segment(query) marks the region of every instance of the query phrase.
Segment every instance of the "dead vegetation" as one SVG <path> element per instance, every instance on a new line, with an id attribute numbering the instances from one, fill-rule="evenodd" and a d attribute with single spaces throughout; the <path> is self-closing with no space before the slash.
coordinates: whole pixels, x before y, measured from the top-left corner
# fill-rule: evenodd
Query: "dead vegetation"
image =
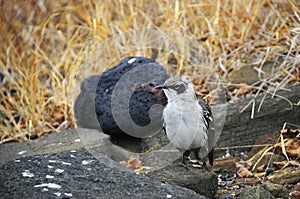
<path id="1" fill-rule="evenodd" d="M 252 0 L 248 1 L 204 0 L 199 3 L 192 1 L 92 1 L 72 0 L 40 1 L 2 0 L 0 11 L 1 44 L 0 49 L 0 85 L 0 123 L 0 143 L 26 140 L 76 126 L 72 110 L 75 97 L 78 93 L 80 82 L 90 74 L 97 74 L 118 63 L 123 57 L 136 55 L 156 58 L 173 75 L 188 75 L 195 84 L 197 91 L 211 99 L 213 88 L 209 87 L 210 82 L 223 81 L 231 98 L 238 98 L 254 90 L 273 93 L 299 81 L 300 73 L 300 12 L 299 3 L 294 0 L 285 1 L 277 0 Z M 232 75 L 243 68 L 249 67 L 254 70 L 257 77 L 254 81 L 249 83 L 239 80 L 230 83 Z M 266 69 L 264 68 L 267 63 L 273 63 Z"/>
<path id="2" fill-rule="evenodd" d="M 277 170 L 282 170 L 288 167 L 299 167 L 300 165 L 299 161 L 300 157 L 300 131 L 298 130 L 285 129 L 280 132 L 279 137 L 277 143 L 270 145 L 265 147 L 255 154 L 249 159 L 236 164 L 237 168 L 239 169 L 237 173 L 239 177 L 267 177 L 271 173 Z"/>
<path id="3" fill-rule="evenodd" d="M 263 135 L 257 139 L 255 144 L 251 146 L 251 151 L 244 156 L 240 155 L 215 161 L 215 165 L 213 170 L 219 174 L 219 186 L 218 195 L 229 195 L 237 199 L 239 195 L 245 187 L 262 186 L 272 193 L 277 198 L 298 198 L 300 193 L 299 190 L 300 186 L 300 161 L 299 163 L 300 153 L 299 149 L 300 147 L 300 130 L 291 129 L 285 124 L 281 130 L 276 132 Z"/>

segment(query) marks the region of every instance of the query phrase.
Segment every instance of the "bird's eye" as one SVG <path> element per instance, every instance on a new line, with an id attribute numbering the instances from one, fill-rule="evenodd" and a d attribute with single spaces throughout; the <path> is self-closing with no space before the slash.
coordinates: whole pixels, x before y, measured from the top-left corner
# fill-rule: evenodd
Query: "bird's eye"
<path id="1" fill-rule="evenodd" d="M 179 85 L 174 85 L 173 89 L 179 94 L 185 91 L 186 87 L 185 89 L 185 85 L 181 84 L 177 84 Z"/>

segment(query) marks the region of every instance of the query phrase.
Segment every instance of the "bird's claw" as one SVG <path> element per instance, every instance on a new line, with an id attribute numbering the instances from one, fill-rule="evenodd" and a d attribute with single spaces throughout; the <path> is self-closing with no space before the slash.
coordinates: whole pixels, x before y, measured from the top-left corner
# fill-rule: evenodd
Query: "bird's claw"
<path id="1" fill-rule="evenodd" d="M 188 166 L 185 162 L 181 162 L 179 165 L 187 169 L 188 170 L 189 170 Z"/>
<path id="2" fill-rule="evenodd" d="M 207 165 L 205 161 L 203 161 L 203 163 L 201 167 L 201 169 L 208 171 L 209 171 Z"/>

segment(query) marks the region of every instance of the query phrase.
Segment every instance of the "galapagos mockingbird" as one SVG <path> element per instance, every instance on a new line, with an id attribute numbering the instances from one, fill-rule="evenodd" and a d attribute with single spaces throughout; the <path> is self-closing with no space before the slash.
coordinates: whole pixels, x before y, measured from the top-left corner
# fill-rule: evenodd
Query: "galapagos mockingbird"
<path id="1" fill-rule="evenodd" d="M 186 167 L 185 157 L 189 156 L 191 151 L 194 153 L 197 160 L 202 160 L 204 164 L 201 166 L 207 169 L 205 159 L 208 155 L 210 165 L 213 165 L 213 147 L 211 147 L 212 141 L 212 132 L 208 132 L 210 123 L 213 122 L 213 118 L 211 110 L 209 106 L 205 100 L 197 96 L 194 90 L 192 83 L 186 79 L 178 77 L 172 77 L 167 79 L 164 84 L 154 87 L 157 89 L 163 89 L 168 101 L 163 113 L 164 127 L 166 134 L 171 143 L 182 153 L 182 164 Z"/>

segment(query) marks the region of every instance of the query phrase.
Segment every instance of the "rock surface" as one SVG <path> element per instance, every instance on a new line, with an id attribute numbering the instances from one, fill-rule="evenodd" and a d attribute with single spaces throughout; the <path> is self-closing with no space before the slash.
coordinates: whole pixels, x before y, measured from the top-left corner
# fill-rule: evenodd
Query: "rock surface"
<path id="1" fill-rule="evenodd" d="M 55 154 L 41 155 L 23 157 L 6 163 L 0 166 L 0 195 L 4 198 L 96 198 L 187 198 L 206 198 L 197 194 L 193 191 L 182 187 L 165 184 L 135 174 L 128 169 L 115 162 L 103 155 L 102 157 L 97 160 L 85 149 L 81 149 L 74 151 L 67 151 Z"/>
<path id="2" fill-rule="evenodd" d="M 168 77 L 166 70 L 154 60 L 142 57 L 128 57 L 124 59 L 117 65 L 98 76 L 91 76 L 84 80 L 81 86 L 81 93 L 77 98 L 75 104 L 75 116 L 80 127 L 101 129 L 104 132 L 113 136 L 122 134 L 127 129 L 136 129 L 136 125 L 139 127 L 143 127 L 147 125 L 151 122 L 154 122 L 158 128 L 162 127 L 161 115 L 162 113 L 162 108 L 153 110 L 150 119 L 149 114 L 150 109 L 154 104 L 161 105 L 166 103 L 162 97 L 161 92 L 154 89 L 155 85 L 163 83 Z M 141 129 L 139 129 L 140 134 Z"/>
<path id="3" fill-rule="evenodd" d="M 279 198 L 287 199 L 289 198 L 289 194 L 287 190 L 283 185 L 275 184 L 268 182 L 265 183 L 264 182 L 262 186 L 271 193 L 274 197 Z"/>
<path id="4" fill-rule="evenodd" d="M 195 168 L 191 165 L 188 166 L 188 169 L 183 167 L 179 165 L 179 161 L 176 161 L 167 167 L 150 173 L 148 176 L 154 179 L 171 184 L 175 185 L 179 185 L 193 190 L 201 195 L 204 195 L 210 198 L 213 198 L 217 191 L 218 187 L 218 179 L 217 175 L 213 172 L 209 172 L 204 169 L 199 168 Z"/>
<path id="5" fill-rule="evenodd" d="M 94 75 L 90 76 L 83 81 L 81 85 L 81 92 L 75 102 L 74 111 L 78 126 L 86 128 L 97 129 L 111 135 L 111 139 L 114 144 L 121 146 L 134 152 L 139 152 L 146 151 L 157 144 L 161 143 L 165 144 L 169 141 L 159 132 L 162 127 L 162 105 L 166 104 L 166 99 L 161 90 L 155 90 L 154 87 L 159 84 L 164 82 L 168 77 L 167 73 L 163 67 L 153 60 L 142 57 L 128 57 L 121 61 L 122 62 L 100 75 Z M 113 96 L 117 96 L 119 102 L 113 103 Z M 113 108 L 118 114 L 114 115 Z M 155 109 L 152 111 L 153 105 L 155 105 Z M 124 130 L 131 133 L 123 133 Z M 151 122 L 152 126 L 147 126 Z M 118 94 L 113 95 L 114 91 Z M 116 122 L 118 119 L 118 125 Z"/>
<path id="6" fill-rule="evenodd" d="M 98 75 L 92 75 L 88 77 L 81 83 L 80 91 L 81 90 L 80 94 L 76 97 L 74 108 L 74 112 L 77 124 L 79 127 L 93 129 L 101 129 L 97 119 L 95 108 L 95 104 L 94 100 L 95 96 L 95 93 L 100 76 Z"/>
<path id="7" fill-rule="evenodd" d="M 261 186 L 258 186 L 254 187 L 248 187 L 243 190 L 240 194 L 238 198 L 241 199 L 275 199 L 275 197 L 268 191 Z"/>
<path id="8" fill-rule="evenodd" d="M 234 102 L 227 103 L 226 118 L 225 123 L 221 134 L 217 144 L 218 147 L 243 146 L 248 145 L 252 145 L 258 137 L 282 129 L 284 123 L 291 124 L 299 124 L 300 120 L 300 106 L 297 104 L 299 100 L 300 84 L 287 88 L 290 90 L 281 90 L 276 93 L 277 97 L 270 94 L 261 93 L 255 99 L 253 95 Z M 263 103 L 259 112 L 258 111 L 258 106 L 263 100 Z M 254 107 L 254 117 L 251 119 L 252 109 Z M 255 106 L 252 105 L 251 101 L 255 101 Z M 241 111 L 246 107 L 248 107 L 243 112 Z"/>
<path id="9" fill-rule="evenodd" d="M 265 62 L 260 68 L 261 71 L 264 71 L 259 74 L 258 72 L 253 65 L 245 65 L 238 69 L 231 72 L 227 80 L 233 84 L 236 84 L 245 83 L 249 85 L 256 83 L 254 82 L 259 82 L 261 79 L 269 77 L 273 74 L 278 71 L 283 61 L 283 57 L 278 57 L 280 58 L 276 61 L 272 62 Z"/>
<path id="10" fill-rule="evenodd" d="M 120 165 L 118 161 L 125 160 L 135 154 L 111 143 L 109 136 L 96 130 L 86 129 L 71 129 L 60 133 L 46 136 L 31 142 L 15 143 L 9 143 L 4 145 L 0 145 L 1 156 L 0 169 L 0 195 L 4 195 L 7 198 L 14 198 L 18 196 L 23 196 L 26 198 L 42 198 L 61 197 L 67 198 L 71 196 L 75 198 L 169 198 L 206 198 L 200 195 L 198 189 L 209 182 L 213 189 L 207 189 L 206 195 L 214 193 L 217 182 L 214 181 L 214 174 L 206 173 L 197 168 L 184 171 L 176 162 L 169 167 L 170 171 L 167 168 L 162 171 L 163 177 L 174 180 L 168 185 L 162 182 L 156 181 L 161 179 L 153 177 L 153 179 L 135 174 L 126 167 Z M 167 157 L 170 153 L 170 151 L 161 151 L 161 157 Z M 187 189 L 177 185 L 185 186 L 194 190 Z M 154 162 L 156 165 L 160 162 Z"/>
<path id="11" fill-rule="evenodd" d="M 300 182 L 300 167 L 294 168 L 295 167 L 291 167 L 281 170 L 275 172 L 269 176 L 268 177 L 269 180 L 274 183 L 283 185 L 284 184 L 295 184 L 299 182 Z"/>

